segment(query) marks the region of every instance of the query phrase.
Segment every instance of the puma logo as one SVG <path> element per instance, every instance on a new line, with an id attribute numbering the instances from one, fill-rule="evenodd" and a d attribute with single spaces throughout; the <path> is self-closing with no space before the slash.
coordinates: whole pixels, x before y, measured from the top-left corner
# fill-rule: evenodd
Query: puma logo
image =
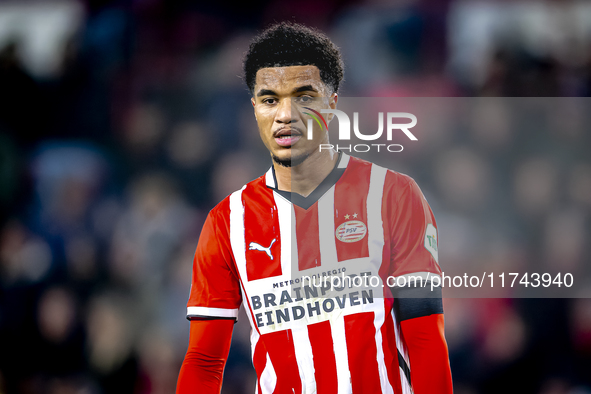
<path id="1" fill-rule="evenodd" d="M 257 243 L 253 242 L 252 241 L 249 245 L 249 250 L 253 250 L 264 251 L 272 261 L 274 258 L 270 250 L 273 244 L 275 243 L 276 239 L 273 239 L 269 246 L 266 248 Z"/>

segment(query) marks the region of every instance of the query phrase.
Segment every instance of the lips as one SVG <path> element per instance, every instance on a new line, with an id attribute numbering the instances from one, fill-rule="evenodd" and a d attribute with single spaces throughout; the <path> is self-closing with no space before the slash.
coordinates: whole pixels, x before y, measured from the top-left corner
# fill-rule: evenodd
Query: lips
<path id="1" fill-rule="evenodd" d="M 297 130 L 293 128 L 282 128 L 275 132 L 274 133 L 274 138 L 277 144 L 285 147 L 294 145 L 301 138 L 302 134 Z"/>

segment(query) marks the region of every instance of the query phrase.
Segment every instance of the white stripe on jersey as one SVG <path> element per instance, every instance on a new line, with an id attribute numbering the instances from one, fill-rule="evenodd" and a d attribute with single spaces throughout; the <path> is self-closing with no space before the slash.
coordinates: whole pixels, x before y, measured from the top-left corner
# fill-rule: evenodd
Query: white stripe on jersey
<path id="1" fill-rule="evenodd" d="M 375 311 L 374 318 L 374 325 L 376 329 L 376 333 L 375 338 L 376 342 L 378 369 L 380 380 L 381 392 L 385 394 L 393 394 L 393 388 L 388 380 L 388 376 L 387 369 L 384 358 L 383 347 L 383 340 L 381 330 L 383 324 L 385 319 L 385 313 L 383 309 L 379 309 Z"/>
<path id="2" fill-rule="evenodd" d="M 393 324 L 396 336 L 396 345 L 397 349 L 403 357 L 409 368 L 411 368 L 409 360 L 407 348 L 402 340 L 401 336 L 400 327 L 393 309 L 391 315 L 393 319 Z M 399 365 L 399 370 L 400 380 L 403 392 L 403 394 L 413 394 L 411 383 L 407 380 L 406 375 L 402 367 Z M 394 357 L 398 357 L 395 354 Z"/>
<path id="3" fill-rule="evenodd" d="M 387 171 L 386 169 L 372 164 L 369 188 L 367 200 L 367 210 L 368 244 L 370 258 L 377 260 L 381 263 L 384 243 L 382 213 L 382 204 L 384 184 Z"/>
<path id="4" fill-rule="evenodd" d="M 328 262 L 328 264 L 336 264 L 337 260 L 336 239 L 334 234 L 335 230 L 335 223 L 334 218 L 335 214 L 334 209 L 335 187 L 334 185 L 318 200 L 318 224 L 319 234 L 320 260 L 321 264 Z"/>
<path id="5" fill-rule="evenodd" d="M 368 241 L 369 254 L 372 260 L 381 262 L 384 243 L 384 236 L 382 214 L 382 204 L 384 184 L 387 171 L 386 169 L 372 164 L 368 196 L 367 201 Z M 389 394 L 393 393 L 393 389 L 388 379 L 387 369 L 384 358 L 382 333 L 380 329 L 384 323 L 385 317 L 385 312 L 383 306 L 374 309 L 374 325 L 376 329 L 375 341 L 376 341 L 378 369 L 380 378 L 381 392 Z"/>
<path id="6" fill-rule="evenodd" d="M 277 377 L 268 353 L 267 352 L 266 358 L 266 362 L 265 367 L 260 377 L 260 382 L 263 393 L 273 393 L 277 381 Z"/>
<path id="7" fill-rule="evenodd" d="M 251 315 L 250 310 L 245 310 L 247 316 L 250 324 L 251 330 L 250 336 L 251 348 L 251 360 L 254 360 L 254 358 L 256 347 L 260 338 L 260 334 L 258 330 L 253 327 L 256 327 Z M 241 280 L 241 284 L 242 296 L 243 300 L 247 298 L 247 296 L 243 285 Z M 249 303 L 247 299 L 247 305 Z"/>
<path id="8" fill-rule="evenodd" d="M 226 309 L 220 308 L 198 307 L 187 307 L 187 316 L 191 317 L 192 316 L 205 316 L 214 317 L 233 318 L 237 318 L 238 316 L 239 309 Z"/>
<path id="9" fill-rule="evenodd" d="M 316 393 L 316 383 L 314 374 L 315 370 L 313 362 L 313 355 L 310 340 L 308 334 L 308 330 L 306 326 L 299 326 L 292 329 L 293 340 L 296 345 L 294 347 L 302 385 L 302 394 L 309 394 Z"/>
<path id="10" fill-rule="evenodd" d="M 246 187 L 246 185 L 239 190 L 231 194 L 229 199 L 230 211 L 230 240 L 233 253 L 240 276 L 243 280 L 247 278 L 246 265 L 246 257 L 245 253 L 246 249 L 245 240 L 244 213 L 244 207 L 242 203 L 242 192 Z"/>
<path id="11" fill-rule="evenodd" d="M 348 361 L 348 353 L 347 349 L 345 331 L 344 316 L 342 315 L 336 320 L 330 320 L 333 343 L 333 347 L 335 356 L 338 384 L 338 394 L 352 394 L 351 378 Z"/>
<path id="12" fill-rule="evenodd" d="M 239 190 L 234 192 L 230 196 L 230 241 L 237 268 L 241 279 L 240 281 L 242 292 L 243 300 L 249 307 L 245 310 L 251 325 L 251 337 L 252 355 L 254 356 L 255 348 L 260 336 L 253 321 L 251 314 L 252 306 L 246 292 L 243 281 L 247 277 L 246 266 L 246 257 L 245 253 L 246 249 L 245 240 L 244 213 L 244 207 L 242 203 L 242 193 L 246 185 Z"/>
<path id="13" fill-rule="evenodd" d="M 296 227 L 295 212 L 292 204 L 281 195 L 274 191 L 273 195 L 278 214 L 279 222 L 279 227 L 281 243 L 281 278 L 291 279 L 292 270 L 297 269 L 297 244 L 295 241 Z M 296 262 L 294 267 L 291 262 Z"/>

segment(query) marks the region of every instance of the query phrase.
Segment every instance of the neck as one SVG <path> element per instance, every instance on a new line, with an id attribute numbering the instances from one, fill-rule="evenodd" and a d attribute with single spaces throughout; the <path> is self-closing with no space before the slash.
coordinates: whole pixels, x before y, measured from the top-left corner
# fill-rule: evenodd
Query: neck
<path id="1" fill-rule="evenodd" d="M 273 162 L 278 185 L 277 189 L 297 193 L 306 197 L 325 179 L 335 166 L 338 158 L 338 153 L 331 150 L 327 150 L 320 152 L 316 152 L 312 154 L 302 163 L 294 167 L 285 167 Z"/>

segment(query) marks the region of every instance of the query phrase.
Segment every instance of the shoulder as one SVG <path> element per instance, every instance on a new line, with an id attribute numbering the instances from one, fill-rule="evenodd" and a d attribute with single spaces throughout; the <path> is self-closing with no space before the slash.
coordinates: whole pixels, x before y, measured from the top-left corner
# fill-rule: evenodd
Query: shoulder
<path id="1" fill-rule="evenodd" d="M 380 172 L 384 174 L 384 190 L 385 190 L 399 194 L 409 190 L 418 189 L 418 186 L 414 179 L 410 176 L 382 166 L 366 160 L 351 156 L 349 157 L 349 165 L 352 171 L 358 171 L 369 170 L 373 172 Z"/>
<path id="2" fill-rule="evenodd" d="M 247 183 L 243 186 L 227 196 L 216 205 L 209 213 L 210 216 L 219 218 L 220 216 L 225 217 L 229 215 L 231 208 L 231 201 L 235 198 L 240 198 L 244 191 L 248 192 L 245 194 L 249 194 L 263 193 L 267 192 L 267 188 L 265 182 L 265 174 Z"/>
<path id="3" fill-rule="evenodd" d="M 405 206 L 411 204 L 428 206 L 428 203 L 422 191 L 415 180 L 411 176 L 379 165 L 369 161 L 350 156 L 348 166 L 352 173 L 368 177 L 373 177 L 373 174 L 381 174 L 376 178 L 383 182 L 382 194 L 384 203 L 396 206 Z M 351 179 L 359 178 L 352 175 Z"/>

